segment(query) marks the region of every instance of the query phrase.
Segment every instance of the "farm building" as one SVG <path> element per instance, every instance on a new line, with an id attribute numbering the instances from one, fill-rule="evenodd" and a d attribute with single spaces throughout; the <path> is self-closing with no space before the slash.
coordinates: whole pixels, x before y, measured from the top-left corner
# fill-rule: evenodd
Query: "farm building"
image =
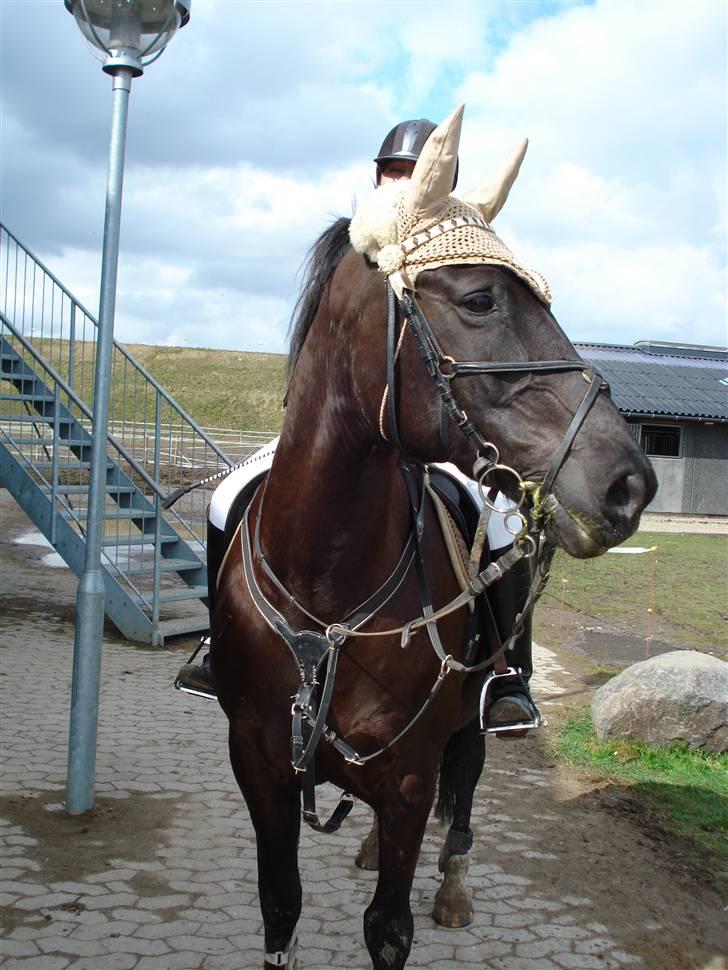
<path id="1" fill-rule="evenodd" d="M 728 350 L 684 344 L 641 341 L 632 346 L 577 343 L 577 350 L 609 381 L 614 402 L 626 419 L 655 467 L 660 489 L 647 511 L 707 515 L 728 515 Z"/>

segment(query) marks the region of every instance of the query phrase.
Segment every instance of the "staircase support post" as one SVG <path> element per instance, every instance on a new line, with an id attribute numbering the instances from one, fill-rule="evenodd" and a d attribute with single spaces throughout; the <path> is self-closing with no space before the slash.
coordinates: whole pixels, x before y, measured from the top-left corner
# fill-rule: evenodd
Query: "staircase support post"
<path id="1" fill-rule="evenodd" d="M 85 562 L 83 572 L 78 585 L 69 737 L 66 812 L 71 815 L 81 814 L 93 807 L 103 626 L 105 611 L 105 589 L 101 567 L 107 465 L 107 442 L 120 226 L 129 93 L 131 89 L 132 70 L 118 67 L 113 75 L 112 96 L 112 114 L 103 245 L 99 317 L 95 372 L 92 445 Z"/>

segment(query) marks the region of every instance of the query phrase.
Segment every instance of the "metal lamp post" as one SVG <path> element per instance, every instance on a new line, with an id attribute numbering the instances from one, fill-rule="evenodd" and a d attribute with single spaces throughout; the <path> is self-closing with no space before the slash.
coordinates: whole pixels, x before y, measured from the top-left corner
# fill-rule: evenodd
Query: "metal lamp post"
<path id="1" fill-rule="evenodd" d="M 189 20 L 191 0 L 64 0 L 96 57 L 103 61 L 103 70 L 112 76 L 112 115 L 104 230 L 93 409 L 93 431 L 84 571 L 78 584 L 69 741 L 66 811 L 75 816 L 93 807 L 102 637 L 105 608 L 105 588 L 100 565 L 104 523 L 108 418 L 123 176 L 128 106 L 132 78 L 141 76 L 145 67 L 160 55 L 175 32 Z"/>

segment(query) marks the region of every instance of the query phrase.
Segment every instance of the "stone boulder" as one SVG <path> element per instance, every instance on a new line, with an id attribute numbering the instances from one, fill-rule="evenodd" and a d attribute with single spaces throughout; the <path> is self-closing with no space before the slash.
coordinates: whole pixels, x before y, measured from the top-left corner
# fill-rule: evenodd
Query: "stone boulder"
<path id="1" fill-rule="evenodd" d="M 692 748 L 701 748 L 717 752 L 728 751 L 728 663 L 711 656 L 694 651 L 673 651 L 632 665 L 613 678 L 597 691 L 592 700 L 591 712 L 598 739 L 603 740 L 619 737 L 643 741 L 657 747 L 677 743 L 686 743 Z"/>

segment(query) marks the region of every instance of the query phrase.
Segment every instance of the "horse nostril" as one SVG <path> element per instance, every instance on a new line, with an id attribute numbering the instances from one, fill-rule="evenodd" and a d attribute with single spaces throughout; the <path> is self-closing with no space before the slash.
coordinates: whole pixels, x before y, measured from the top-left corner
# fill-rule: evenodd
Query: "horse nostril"
<path id="1" fill-rule="evenodd" d="M 612 507 L 622 507 L 629 504 L 632 498 L 632 490 L 630 487 L 629 476 L 624 475 L 614 481 L 607 491 L 606 499 Z"/>
<path id="2" fill-rule="evenodd" d="M 614 479 L 607 491 L 606 496 L 607 506 L 615 519 L 621 522 L 633 522 L 641 513 L 654 494 L 649 478 L 639 473 L 627 473 Z"/>

